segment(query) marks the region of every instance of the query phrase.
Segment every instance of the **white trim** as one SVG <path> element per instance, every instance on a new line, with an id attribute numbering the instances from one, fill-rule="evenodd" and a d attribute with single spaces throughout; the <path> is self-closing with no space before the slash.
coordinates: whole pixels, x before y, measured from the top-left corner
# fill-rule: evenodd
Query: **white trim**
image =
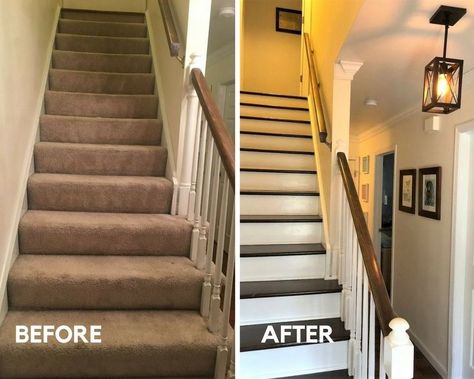
<path id="1" fill-rule="evenodd" d="M 468 141 L 469 136 L 463 134 L 474 130 L 474 120 L 470 120 L 456 126 L 455 139 L 453 178 L 453 186 L 451 258 L 449 313 L 448 364 L 448 368 L 451 378 L 461 377 L 463 365 L 463 345 L 465 306 L 464 302 L 465 296 L 465 286 L 466 272 L 465 268 L 467 249 L 467 235 L 465 227 L 467 223 L 463 210 L 467 209 L 468 203 L 468 194 L 465 190 L 468 178 L 464 176 L 465 171 L 459 163 L 469 161 L 469 157 L 460 156 L 469 152 L 465 145 Z"/>
<path id="2" fill-rule="evenodd" d="M 425 357 L 436 370 L 440 376 L 444 379 L 448 379 L 447 369 L 435 356 L 417 336 L 411 329 L 407 331 L 410 336 L 410 338 L 415 346 L 420 350 Z M 452 379 L 458 379 L 457 377 Z"/>
<path id="3" fill-rule="evenodd" d="M 363 65 L 363 62 L 357 61 L 341 60 L 335 64 L 334 73 L 334 80 L 353 80 L 355 75 Z"/>
<path id="4" fill-rule="evenodd" d="M 33 157 L 34 147 L 38 138 L 39 120 L 43 112 L 44 96 L 48 82 L 48 75 L 51 63 L 53 49 L 55 40 L 56 32 L 61 10 L 61 4 L 58 3 L 54 17 L 46 54 L 46 58 L 42 74 L 42 79 L 34 114 L 36 115 L 34 118 L 36 127 L 32 131 L 26 143 L 26 153 L 19 174 L 21 178 L 20 186 L 18 190 L 15 203 L 16 207 L 15 215 L 10 225 L 11 227 L 8 232 L 9 238 L 8 248 L 7 248 L 4 261 L 0 263 L 0 323 L 7 312 L 6 289 L 9 271 L 17 252 L 18 247 L 17 243 L 18 227 L 20 220 L 24 213 L 25 207 L 26 191 L 28 178 L 33 170 Z"/>

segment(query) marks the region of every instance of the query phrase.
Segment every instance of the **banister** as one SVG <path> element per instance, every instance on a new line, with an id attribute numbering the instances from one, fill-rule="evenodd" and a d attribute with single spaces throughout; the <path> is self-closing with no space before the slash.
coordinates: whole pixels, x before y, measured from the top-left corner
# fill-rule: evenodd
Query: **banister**
<path id="1" fill-rule="evenodd" d="M 320 83 L 313 55 L 313 50 L 311 46 L 311 42 L 310 37 L 308 33 L 304 33 L 304 41 L 309 70 L 310 84 L 311 93 L 315 108 L 316 118 L 318 126 L 320 143 L 325 143 L 329 145 L 327 139 L 328 135 L 328 131 L 323 106 L 322 97 L 320 91 Z"/>
<path id="2" fill-rule="evenodd" d="M 391 331 L 389 324 L 393 319 L 397 317 L 392 307 L 381 271 L 376 259 L 375 250 L 370 235 L 351 173 L 346 155 L 342 152 L 337 152 L 337 158 L 344 187 L 349 205 L 366 271 L 375 305 L 377 315 L 383 335 L 388 336 Z"/>
<path id="3" fill-rule="evenodd" d="M 170 0 L 158 0 L 167 39 L 170 53 L 171 57 L 176 57 L 181 64 L 184 65 L 184 59 L 181 57 L 179 55 L 181 44 L 175 23 L 173 18 L 170 4 Z"/>
<path id="4" fill-rule="evenodd" d="M 206 118 L 224 167 L 229 178 L 232 187 L 235 191 L 235 153 L 234 144 L 228 129 L 213 97 L 206 80 L 202 72 L 199 68 L 193 68 L 191 71 L 191 81 L 196 91 L 202 108 Z"/>

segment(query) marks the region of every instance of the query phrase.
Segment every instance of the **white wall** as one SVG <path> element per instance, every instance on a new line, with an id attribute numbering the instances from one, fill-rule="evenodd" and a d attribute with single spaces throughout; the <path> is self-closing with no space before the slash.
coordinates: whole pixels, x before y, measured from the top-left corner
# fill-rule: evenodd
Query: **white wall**
<path id="1" fill-rule="evenodd" d="M 55 18 L 59 5 L 59 0 L 17 0 L 2 2 L 0 16 L 0 182 L 0 304 L 4 299 L 6 279 L 14 250 L 18 224 L 21 213 L 32 156 L 45 89 L 47 73 L 51 52 L 48 48 L 55 31 Z"/>
<path id="2" fill-rule="evenodd" d="M 414 335 L 414 341 L 424 352 L 427 357 L 444 376 L 446 372 L 448 357 L 448 319 L 450 276 L 450 266 L 454 149 L 455 126 L 460 123 L 474 119 L 474 109 L 470 106 L 474 101 L 474 89 L 465 87 L 463 95 L 463 109 L 442 117 L 441 132 L 430 134 L 423 131 L 424 121 L 429 115 L 420 111 L 421 104 L 390 123 L 368 132 L 358 143 L 353 139 L 351 145 L 351 157 L 370 155 L 370 173 L 360 175 L 360 185 L 368 182 L 370 191 L 369 203 L 362 202 L 363 210 L 369 213 L 369 229 L 373 231 L 374 221 L 374 184 L 375 156 L 397 146 L 395 199 L 394 212 L 394 244 L 393 248 L 394 266 L 393 300 L 395 311 L 410 322 L 410 330 Z M 398 211 L 398 190 L 399 170 L 432 166 L 442 166 L 442 190 L 441 221 L 434 220 Z M 418 210 L 418 197 L 415 203 Z"/>
<path id="3" fill-rule="evenodd" d="M 243 0 L 243 40 L 242 44 L 245 48 L 245 53 L 242 57 L 243 64 L 241 68 L 242 89 L 248 90 L 279 93 L 286 94 L 299 95 L 299 83 L 301 52 L 301 35 L 285 33 L 275 31 L 275 12 L 276 7 L 301 10 L 302 0 Z"/>
<path id="4" fill-rule="evenodd" d="M 112 11 L 135 12 L 144 12 L 146 8 L 146 0 L 132 0 L 134 1 L 126 0 L 63 0 L 63 8 L 80 9 L 99 10 Z"/>

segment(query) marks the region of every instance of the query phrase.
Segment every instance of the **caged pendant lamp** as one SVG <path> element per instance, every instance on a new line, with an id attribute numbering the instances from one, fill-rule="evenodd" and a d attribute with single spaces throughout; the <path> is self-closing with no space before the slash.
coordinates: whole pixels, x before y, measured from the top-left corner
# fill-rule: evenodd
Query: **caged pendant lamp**
<path id="1" fill-rule="evenodd" d="M 431 62 L 426 65 L 424 73 L 424 82 L 422 111 L 424 112 L 448 114 L 460 108 L 461 104 L 462 79 L 463 69 L 463 60 L 450 58 L 446 57 L 447 46 L 448 28 L 456 24 L 466 13 L 466 9 L 441 5 L 430 19 L 430 23 L 445 26 L 443 57 L 435 57 Z"/>

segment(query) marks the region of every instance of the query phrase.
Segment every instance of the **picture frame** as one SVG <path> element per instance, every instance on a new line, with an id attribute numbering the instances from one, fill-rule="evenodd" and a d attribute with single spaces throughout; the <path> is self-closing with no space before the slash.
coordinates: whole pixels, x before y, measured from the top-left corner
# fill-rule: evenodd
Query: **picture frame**
<path id="1" fill-rule="evenodd" d="M 362 184 L 361 189 L 361 197 L 362 201 L 367 202 L 369 201 L 369 184 Z"/>
<path id="2" fill-rule="evenodd" d="M 442 178 L 441 176 L 442 172 L 441 167 L 432 167 L 419 169 L 418 198 L 418 215 L 429 218 L 439 220 L 441 219 L 441 182 Z"/>
<path id="3" fill-rule="evenodd" d="M 370 156 L 368 155 L 361 157 L 361 172 L 364 174 L 369 174 L 370 170 Z"/>
<path id="4" fill-rule="evenodd" d="M 276 7 L 276 20 L 275 29 L 277 32 L 281 32 L 301 35 L 302 31 L 302 12 L 299 10 Z"/>
<path id="5" fill-rule="evenodd" d="M 407 169 L 403 170 L 400 170 L 399 181 L 399 210 L 407 213 L 414 214 L 416 213 L 416 179 L 417 173 L 416 169 Z"/>

